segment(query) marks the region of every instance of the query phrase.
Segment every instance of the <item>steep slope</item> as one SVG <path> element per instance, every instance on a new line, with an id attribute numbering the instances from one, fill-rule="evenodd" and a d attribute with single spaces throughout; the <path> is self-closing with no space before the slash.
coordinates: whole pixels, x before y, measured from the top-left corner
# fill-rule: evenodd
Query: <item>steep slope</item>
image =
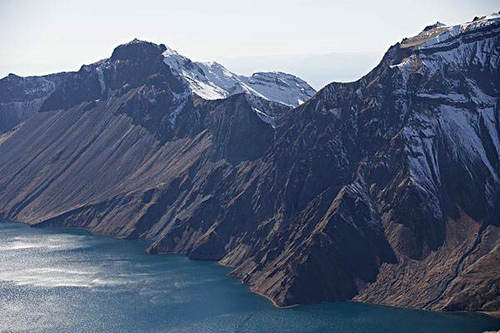
<path id="1" fill-rule="evenodd" d="M 133 80 L 134 73 L 122 73 L 119 55 L 120 50 L 131 48 L 146 49 L 150 43 L 136 39 L 117 48 L 111 59 L 105 59 L 93 64 L 82 66 L 78 72 L 68 72 L 36 77 L 20 77 L 12 74 L 0 80 L 0 133 L 4 133 L 30 117 L 40 110 L 46 100 L 56 98 L 53 94 L 63 92 L 77 102 L 94 98 L 94 100 L 106 98 L 110 90 L 116 89 L 113 83 L 117 78 L 113 76 L 119 73 Z M 281 104 L 289 108 L 298 105 L 313 95 L 316 91 L 304 81 L 290 74 L 277 72 L 267 73 L 256 73 L 249 77 L 236 75 L 217 63 L 194 62 L 163 45 L 157 45 L 158 49 L 162 52 L 162 62 L 169 67 L 170 75 L 177 76 L 189 90 L 206 99 L 220 99 L 241 93 L 245 93 L 253 96 L 252 101 L 257 101 L 261 99 Z M 281 116 L 276 113 L 268 115 L 260 113 L 274 123 Z M 145 62 L 149 59 L 148 54 L 137 54 Z M 275 112 L 288 109 L 277 105 L 273 108 Z M 174 121 L 175 113 L 170 120 Z M 180 101 L 183 96 L 178 96 Z M 80 95 L 79 99 L 74 96 Z"/>
<path id="2" fill-rule="evenodd" d="M 352 299 L 383 304 L 439 310 L 470 310 L 493 311 L 500 309 L 500 166 L 499 65 L 500 15 L 492 15 L 458 26 L 430 25 L 419 35 L 392 46 L 375 69 L 355 83 L 332 83 L 292 111 L 255 95 L 237 94 L 225 99 L 206 100 L 192 93 L 194 87 L 172 66 L 164 66 L 166 47 L 138 41 L 117 47 L 108 61 L 92 65 L 101 68 L 104 86 L 98 77 L 86 86 L 86 67 L 68 84 L 57 88 L 43 103 L 40 111 L 14 130 L 0 136 L 0 216 L 40 226 L 48 225 L 82 227 L 94 232 L 126 238 L 153 239 L 150 253 L 183 253 L 194 259 L 215 260 L 234 268 L 233 272 L 256 292 L 268 296 L 278 305 Z"/>

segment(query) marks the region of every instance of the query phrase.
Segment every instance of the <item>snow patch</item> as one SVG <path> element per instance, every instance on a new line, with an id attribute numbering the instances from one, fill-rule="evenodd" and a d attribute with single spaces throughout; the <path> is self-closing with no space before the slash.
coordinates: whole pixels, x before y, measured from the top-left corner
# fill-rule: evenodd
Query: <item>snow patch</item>
<path id="1" fill-rule="evenodd" d="M 170 67 L 174 73 L 184 78 L 193 92 L 205 99 L 221 99 L 239 93 L 245 93 L 294 107 L 299 105 L 317 92 L 304 81 L 292 75 L 280 72 L 262 73 L 256 73 L 249 77 L 238 75 L 230 71 L 220 64 L 216 62 L 194 62 L 168 48 L 163 54 L 164 58 L 164 63 Z"/>
<path id="2" fill-rule="evenodd" d="M 171 128 L 175 126 L 178 115 L 180 114 L 186 105 L 188 100 L 189 100 L 189 95 L 188 93 L 184 93 L 182 94 L 174 94 L 174 101 L 175 105 L 177 105 L 174 110 L 170 113 L 169 117 L 169 121 L 171 125 Z"/>
<path id="3" fill-rule="evenodd" d="M 104 79 L 104 76 L 103 71 L 101 67 L 97 66 L 96 69 L 96 71 L 101 90 L 101 95 L 104 94 L 106 87 Z"/>
<path id="4" fill-rule="evenodd" d="M 272 128 L 276 128 L 276 122 L 274 118 L 275 117 L 270 116 L 267 114 L 256 108 L 251 108 L 254 110 L 261 120 L 262 120 L 266 123 L 272 126 Z"/>

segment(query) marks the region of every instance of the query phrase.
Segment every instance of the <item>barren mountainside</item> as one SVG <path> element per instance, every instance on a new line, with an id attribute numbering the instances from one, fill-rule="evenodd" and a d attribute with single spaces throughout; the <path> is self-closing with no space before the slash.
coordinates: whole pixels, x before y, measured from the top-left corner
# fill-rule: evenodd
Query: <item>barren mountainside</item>
<path id="1" fill-rule="evenodd" d="M 380 304 L 436 310 L 500 311 L 500 17 L 496 14 L 455 26 L 436 24 L 425 28 L 420 34 L 391 46 L 377 67 L 355 83 L 331 83 L 315 94 L 306 88 L 293 91 L 295 103 L 280 100 L 261 93 L 258 81 L 302 85 L 301 80 L 278 73 L 258 74 L 253 78 L 231 77 L 239 88 L 232 92 L 209 76 L 219 67 L 195 64 L 180 70 L 167 58 L 178 55 L 162 45 L 138 41 L 118 46 L 108 60 L 83 67 L 79 72 L 22 80 L 12 75 L 0 81 L 0 124 L 5 131 L 0 137 L 0 217 L 34 225 L 82 227 L 96 233 L 131 239 L 139 238 L 153 240 L 149 253 L 183 253 L 193 259 L 214 260 L 234 268 L 232 273 L 250 286 L 252 291 L 267 296 L 278 306 L 349 299 Z M 5 115 L 4 103 L 16 103 L 16 96 L 29 96 L 29 102 L 7 111 L 19 115 L 17 123 Z M 213 99 L 196 91 L 201 86 L 226 98 Z"/>

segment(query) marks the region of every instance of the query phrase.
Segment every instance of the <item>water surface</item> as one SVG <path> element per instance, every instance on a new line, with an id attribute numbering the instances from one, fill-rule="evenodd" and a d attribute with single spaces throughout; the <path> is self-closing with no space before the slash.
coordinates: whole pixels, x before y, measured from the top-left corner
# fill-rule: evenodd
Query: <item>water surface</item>
<path id="1" fill-rule="evenodd" d="M 0 331 L 53 332 L 232 332 L 423 332 L 480 332 L 500 328 L 500 320 L 477 314 L 455 313 L 432 313 L 345 302 L 298 307 L 284 310 L 275 308 L 264 298 L 250 293 L 238 280 L 228 276 L 228 269 L 209 262 L 190 261 L 183 256 L 172 255 L 154 256 L 145 254 L 146 243 L 139 241 L 118 240 L 90 235 L 83 232 L 60 229 L 39 229 L 11 223 L 0 223 Z"/>

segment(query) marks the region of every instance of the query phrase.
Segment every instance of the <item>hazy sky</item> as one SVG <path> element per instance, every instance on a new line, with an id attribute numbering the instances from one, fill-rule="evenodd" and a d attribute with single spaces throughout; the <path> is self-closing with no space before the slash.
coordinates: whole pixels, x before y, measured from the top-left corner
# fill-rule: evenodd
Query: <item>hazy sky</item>
<path id="1" fill-rule="evenodd" d="M 31 1 L 17 0 L 0 0 L 0 78 L 11 72 L 21 75 L 40 74 L 66 70 L 77 70 L 81 64 L 90 63 L 109 56 L 116 45 L 129 41 L 135 37 L 168 45 L 194 60 L 218 60 L 236 72 L 262 69 L 270 70 L 269 66 L 280 66 L 281 59 L 298 57 L 303 64 L 306 55 L 313 55 L 311 62 L 319 54 L 325 63 L 320 65 L 336 67 L 335 63 L 329 64 L 325 54 L 359 54 L 376 63 L 389 46 L 405 37 L 418 33 L 423 27 L 438 20 L 447 24 L 454 24 L 470 20 L 475 16 L 489 14 L 500 9 L 499 0 L 396 0 L 392 1 L 316 0 L 257 0 L 253 1 L 223 0 L 130 1 L 126 0 L 117 1 L 91 0 L 82 1 L 66 0 Z M 250 66 L 247 62 L 259 59 L 260 67 Z M 332 81 L 350 79 L 348 75 L 344 78 L 331 77 Z M 354 69 L 352 76 L 358 75 Z"/>

